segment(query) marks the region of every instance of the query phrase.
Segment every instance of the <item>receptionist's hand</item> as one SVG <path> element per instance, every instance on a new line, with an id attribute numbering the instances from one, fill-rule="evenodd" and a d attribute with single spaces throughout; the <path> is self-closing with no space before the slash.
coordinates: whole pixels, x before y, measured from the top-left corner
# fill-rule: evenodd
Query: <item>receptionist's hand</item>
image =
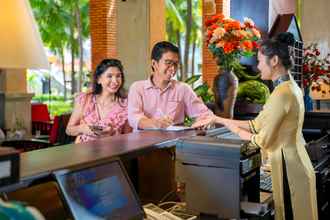
<path id="1" fill-rule="evenodd" d="M 223 124 L 227 127 L 225 128 L 227 128 L 234 133 L 238 134 L 239 128 L 238 126 L 233 123 L 228 122 Z"/>
<path id="2" fill-rule="evenodd" d="M 205 129 L 209 126 L 210 126 L 214 125 L 216 117 L 217 116 L 211 115 L 213 116 L 207 116 L 199 119 L 191 126 L 192 128 L 201 129 Z"/>

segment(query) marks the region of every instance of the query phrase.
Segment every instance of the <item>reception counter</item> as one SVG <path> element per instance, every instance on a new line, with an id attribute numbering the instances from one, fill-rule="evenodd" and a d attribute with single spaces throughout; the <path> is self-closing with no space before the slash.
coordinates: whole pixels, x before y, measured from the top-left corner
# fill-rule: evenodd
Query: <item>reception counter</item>
<path id="1" fill-rule="evenodd" d="M 58 185 L 54 178 L 53 173 L 60 170 L 71 169 L 81 169 L 81 167 L 94 166 L 97 164 L 110 162 L 115 158 L 120 158 L 122 161 L 142 204 L 152 203 L 157 204 L 164 201 L 177 201 L 179 195 L 175 193 L 177 189 L 176 174 L 175 146 L 179 139 L 189 139 L 194 136 L 201 135 L 206 135 L 204 143 L 212 140 L 218 142 L 215 138 L 220 134 L 227 134 L 228 130 L 223 128 L 219 128 L 206 132 L 193 130 L 172 132 L 170 131 L 143 131 L 117 136 L 105 138 L 87 143 L 71 144 L 32 151 L 20 154 L 20 179 L 18 183 L 13 184 L 0 188 L 0 192 L 10 200 L 22 201 L 35 207 L 48 219 L 66 219 L 71 217 L 67 211 L 59 193 Z M 230 140 L 225 151 L 232 155 L 235 149 L 237 156 L 232 162 L 238 170 L 226 168 L 226 175 L 232 172 L 233 177 L 225 181 L 228 186 L 234 178 L 238 180 L 234 188 L 235 195 L 243 195 L 250 200 L 251 194 L 255 199 L 250 201 L 259 202 L 259 193 L 251 193 L 258 190 L 257 182 L 259 182 L 259 171 L 253 170 L 246 173 L 246 182 L 239 184 L 243 178 L 238 171 L 243 164 L 253 158 L 240 158 L 241 153 L 246 154 L 246 150 L 242 151 L 240 143 Z M 240 201 L 239 198 L 233 207 L 239 208 Z M 214 151 L 211 147 L 206 154 Z M 199 139 L 204 140 L 204 137 L 193 137 Z M 218 147 L 223 146 L 220 142 Z M 214 155 L 210 155 L 212 159 Z M 218 195 L 219 193 L 213 192 Z"/>
<path id="2" fill-rule="evenodd" d="M 178 138 L 196 135 L 195 131 L 191 130 L 189 131 L 172 132 L 156 131 L 141 131 L 123 135 L 104 138 L 99 140 L 86 143 L 72 144 L 54 147 L 22 153 L 20 156 L 20 183 L 15 184 L 0 188 L 0 192 L 8 192 L 29 186 L 33 182 L 43 178 L 47 178 L 54 171 L 71 167 L 108 160 L 115 157 L 119 157 L 125 159 L 134 158 L 147 153 L 158 148 L 169 146 L 173 146 Z"/>

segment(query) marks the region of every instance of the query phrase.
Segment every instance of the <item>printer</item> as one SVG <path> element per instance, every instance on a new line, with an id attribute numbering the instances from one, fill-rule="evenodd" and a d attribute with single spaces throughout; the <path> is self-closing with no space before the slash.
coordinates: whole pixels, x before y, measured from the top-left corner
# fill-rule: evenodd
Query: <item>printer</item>
<path id="1" fill-rule="evenodd" d="M 178 185 L 184 186 L 184 199 L 187 205 L 187 209 L 196 214 L 204 214 L 217 216 L 219 218 L 240 219 L 241 201 L 259 202 L 260 198 L 259 193 L 260 168 L 261 162 L 260 149 L 252 146 L 247 142 L 242 140 L 225 128 L 220 128 L 213 131 L 205 136 L 196 136 L 179 140 L 176 145 L 176 178 Z"/>

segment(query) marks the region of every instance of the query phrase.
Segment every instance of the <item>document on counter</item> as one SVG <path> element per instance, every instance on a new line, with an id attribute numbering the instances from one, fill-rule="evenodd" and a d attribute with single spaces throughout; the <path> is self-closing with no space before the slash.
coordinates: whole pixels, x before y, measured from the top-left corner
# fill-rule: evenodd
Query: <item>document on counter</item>
<path id="1" fill-rule="evenodd" d="M 168 127 L 164 130 L 171 131 L 179 131 L 188 130 L 192 130 L 195 128 L 184 126 L 177 126 L 173 125 Z"/>
<path id="2" fill-rule="evenodd" d="M 181 131 L 188 130 L 192 130 L 195 128 L 184 126 L 179 126 L 174 125 L 170 126 L 166 128 L 146 128 L 142 130 L 154 130 L 169 131 Z"/>

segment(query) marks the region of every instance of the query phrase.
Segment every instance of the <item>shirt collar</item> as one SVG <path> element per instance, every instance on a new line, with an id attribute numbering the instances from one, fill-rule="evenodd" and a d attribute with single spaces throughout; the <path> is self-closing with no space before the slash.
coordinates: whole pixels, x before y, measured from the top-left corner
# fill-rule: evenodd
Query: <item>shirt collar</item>
<path id="1" fill-rule="evenodd" d="M 152 82 L 151 78 L 153 77 L 151 75 L 147 80 L 147 81 L 144 87 L 145 89 L 149 89 L 155 87 L 153 83 Z"/>
<path id="2" fill-rule="evenodd" d="M 282 75 L 278 78 L 274 80 L 273 81 L 274 88 L 276 87 L 282 83 L 286 81 L 290 80 L 290 76 L 289 74 L 286 74 Z"/>
<path id="3" fill-rule="evenodd" d="M 152 79 L 153 75 L 151 75 L 148 79 L 144 88 L 146 89 L 157 88 L 152 81 Z M 174 81 L 176 80 L 170 80 L 170 81 L 167 86 L 163 91 L 165 91 L 169 88 L 173 87 L 175 82 Z"/>

